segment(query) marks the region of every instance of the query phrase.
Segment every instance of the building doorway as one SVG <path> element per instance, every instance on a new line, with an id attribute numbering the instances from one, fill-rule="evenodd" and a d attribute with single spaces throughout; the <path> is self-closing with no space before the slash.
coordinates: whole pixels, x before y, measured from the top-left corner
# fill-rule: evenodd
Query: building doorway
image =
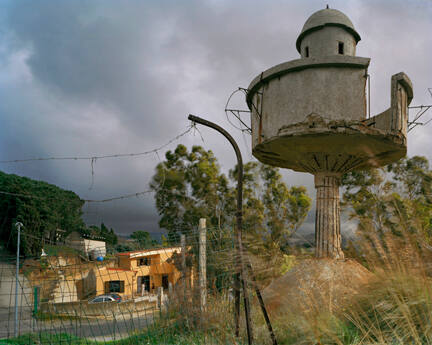
<path id="1" fill-rule="evenodd" d="M 162 275 L 162 286 L 164 290 L 167 290 L 169 287 L 169 282 L 168 275 Z"/>
<path id="2" fill-rule="evenodd" d="M 137 285 L 138 283 L 137 289 L 138 293 L 144 294 L 145 293 L 149 293 L 150 291 L 150 276 L 148 275 L 144 276 L 138 276 L 137 281 Z"/>

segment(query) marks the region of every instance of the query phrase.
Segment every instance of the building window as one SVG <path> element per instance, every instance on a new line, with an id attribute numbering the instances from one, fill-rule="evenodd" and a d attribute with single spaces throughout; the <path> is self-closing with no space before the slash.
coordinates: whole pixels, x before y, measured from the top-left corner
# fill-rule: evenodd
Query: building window
<path id="1" fill-rule="evenodd" d="M 138 266 L 150 266 L 151 264 L 151 258 L 142 258 L 138 259 Z"/>
<path id="2" fill-rule="evenodd" d="M 338 53 L 343 55 L 344 53 L 344 43 L 342 42 L 338 42 Z"/>
<path id="3" fill-rule="evenodd" d="M 309 48 L 307 45 L 305 48 L 305 57 L 309 57 Z"/>
<path id="4" fill-rule="evenodd" d="M 105 293 L 124 293 L 124 281 L 116 280 L 114 281 L 109 281 L 105 282 Z"/>

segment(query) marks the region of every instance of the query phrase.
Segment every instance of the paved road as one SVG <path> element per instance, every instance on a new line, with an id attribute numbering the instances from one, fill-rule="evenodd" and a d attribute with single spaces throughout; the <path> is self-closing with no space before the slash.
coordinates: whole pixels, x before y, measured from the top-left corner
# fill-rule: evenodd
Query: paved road
<path id="1" fill-rule="evenodd" d="M 129 318 L 120 315 L 114 320 L 74 320 L 38 321 L 32 318 L 30 309 L 20 308 L 19 334 L 45 332 L 56 334 L 63 333 L 68 333 L 76 336 L 93 340 L 106 341 L 123 338 L 128 336 L 135 332 L 143 330 L 153 322 L 153 315 Z M 0 311 L 0 339 L 13 337 L 15 325 L 14 316 L 14 310 L 2 308 Z"/>

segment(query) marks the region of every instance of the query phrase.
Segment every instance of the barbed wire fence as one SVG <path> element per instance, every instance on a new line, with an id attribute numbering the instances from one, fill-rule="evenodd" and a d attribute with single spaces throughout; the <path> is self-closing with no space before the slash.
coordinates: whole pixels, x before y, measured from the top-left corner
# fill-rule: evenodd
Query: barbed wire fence
<path id="1" fill-rule="evenodd" d="M 25 224 L 21 234 L 22 239 L 41 241 L 44 250 L 42 256 L 20 257 L 19 265 L 15 256 L 0 252 L 0 344 L 4 340 L 19 344 L 89 344 L 95 341 L 102 343 L 116 341 L 120 344 L 138 344 L 181 343 L 182 335 L 194 332 L 198 335 L 197 344 L 246 344 L 245 318 L 240 314 L 242 325 L 238 338 L 235 334 L 234 299 L 234 283 L 238 258 L 235 248 L 233 227 L 206 228 L 202 225 L 189 228 L 176 229 L 177 236 L 172 239 L 169 247 L 151 248 L 142 248 L 136 245 L 133 251 L 106 255 L 103 261 L 95 261 L 95 253 L 104 253 L 107 248 L 93 244 L 90 252 L 86 245 L 72 241 L 56 241 L 36 236 Z M 193 125 L 166 143 L 154 149 L 136 153 L 67 157 L 53 157 L 7 160 L 0 162 L 6 164 L 53 160 L 87 160 L 91 163 L 92 185 L 94 181 L 94 164 L 99 159 L 134 157 L 155 154 L 160 161 L 159 153 L 169 145 L 195 129 Z M 105 203 L 137 197 L 154 192 L 152 189 L 103 199 L 84 199 L 85 204 Z M 40 195 L 0 190 L 0 196 L 43 199 Z M 256 283 L 245 273 L 247 287 Z M 262 273 L 272 269 L 264 265 L 257 273 Z"/>
<path id="2" fill-rule="evenodd" d="M 179 240 L 171 243 L 169 247 L 151 248 L 139 248 L 129 252 L 108 256 L 102 262 L 85 259 L 90 254 L 76 248 L 76 243 L 66 241 L 62 243 L 45 243 L 46 256 L 25 258 L 20 266 L 18 281 L 15 276 L 16 261 L 14 257 L 2 255 L 0 300 L 2 308 L 0 323 L 0 339 L 18 339 L 23 344 L 86 344 L 96 340 L 102 344 L 116 340 L 123 344 L 151 343 L 149 344 L 170 343 L 191 332 L 197 332 L 201 338 L 197 344 L 225 344 L 246 343 L 246 333 L 241 326 L 240 338 L 235 338 L 233 313 L 234 307 L 233 280 L 236 262 L 232 228 L 209 228 L 198 226 L 194 229 L 181 229 L 177 232 Z M 17 309 L 15 303 L 15 283 L 19 284 Z M 21 234 L 23 238 L 36 237 L 24 229 Z M 104 247 L 92 247 L 92 252 L 104 252 Z M 110 300 L 117 295 L 121 296 L 121 302 Z M 104 297 L 111 301 L 98 301 Z"/>

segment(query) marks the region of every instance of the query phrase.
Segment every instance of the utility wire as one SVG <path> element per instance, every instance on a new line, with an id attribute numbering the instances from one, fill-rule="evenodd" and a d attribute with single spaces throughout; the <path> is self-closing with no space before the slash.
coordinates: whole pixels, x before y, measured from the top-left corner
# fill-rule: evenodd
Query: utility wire
<path id="1" fill-rule="evenodd" d="M 46 157 L 25 159 L 7 160 L 0 161 L 0 163 L 18 163 L 36 161 L 61 160 L 89 160 L 93 163 L 98 159 L 112 158 L 131 157 L 141 156 L 150 154 L 161 150 L 173 142 L 177 140 L 191 131 L 194 126 L 190 125 L 186 130 L 170 140 L 164 144 L 154 149 L 147 151 L 135 153 L 131 153 L 113 154 L 98 156 L 87 156 L 53 157 Z"/>
<path id="2" fill-rule="evenodd" d="M 95 200 L 90 200 L 84 199 L 82 200 L 88 203 L 100 203 L 109 202 L 111 201 L 125 199 L 134 197 L 138 197 L 142 195 L 148 194 L 154 192 L 153 190 L 148 190 L 146 191 L 145 191 L 129 194 L 124 195 L 116 197 L 108 198 L 109 199 Z"/>
<path id="3" fill-rule="evenodd" d="M 155 153 L 160 162 L 160 157 L 158 151 L 162 150 L 173 142 L 189 133 L 189 132 L 196 127 L 192 124 L 183 132 L 179 134 L 164 144 L 154 149 L 145 152 L 124 154 L 116 154 L 100 156 L 91 156 L 83 157 L 85 156 L 69 157 L 56 157 L 38 158 L 18 160 L 0 161 L 0 163 L 15 163 L 35 161 L 60 160 L 90 160 L 92 171 L 92 183 L 89 189 L 92 188 L 94 181 L 94 164 L 97 159 L 111 158 L 130 157 L 140 156 Z M 147 191 L 142 191 L 99 200 L 91 199 L 80 199 L 87 203 L 101 203 L 137 197 L 154 192 L 153 190 L 145 190 Z M 14 193 L 4 191 L 0 191 L 0 194 L 13 196 L 47 200 L 45 199 L 56 199 L 51 197 L 42 197 L 30 194 Z M 163 172 L 165 172 L 164 163 L 162 161 Z M 165 173 L 164 174 L 164 181 L 165 179 Z"/>
<path id="4" fill-rule="evenodd" d="M 148 190 L 144 191 L 122 195 L 120 196 L 97 200 L 91 199 L 80 199 L 83 201 L 87 203 L 100 203 L 107 202 L 135 197 L 137 197 L 154 192 L 153 190 Z M 45 199 L 58 199 L 56 198 L 49 197 L 47 198 L 29 194 L 25 194 L 13 193 L 2 191 L 0 191 L 0 194 L 8 195 L 13 196 L 30 198 L 47 200 Z"/>

